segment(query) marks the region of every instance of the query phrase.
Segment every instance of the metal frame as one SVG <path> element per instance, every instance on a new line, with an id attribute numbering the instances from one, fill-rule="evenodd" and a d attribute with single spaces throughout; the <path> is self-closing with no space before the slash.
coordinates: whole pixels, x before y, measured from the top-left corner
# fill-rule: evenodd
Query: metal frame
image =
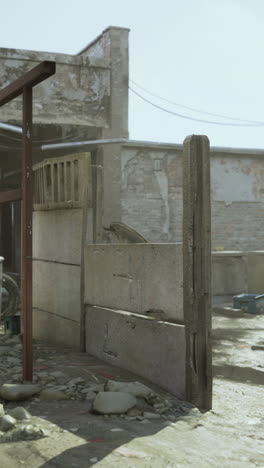
<path id="1" fill-rule="evenodd" d="M 4 88 L 0 90 L 0 107 L 22 94 L 23 98 L 22 159 L 22 185 L 21 189 L 4 192 L 0 192 L 0 203 L 11 202 L 21 200 L 21 243 L 22 247 L 21 252 L 21 294 L 22 298 L 21 303 L 23 334 L 23 381 L 33 381 L 33 375 L 32 336 L 32 219 L 33 197 L 32 168 L 32 88 L 41 82 L 53 75 L 56 71 L 56 62 L 44 61 Z"/>

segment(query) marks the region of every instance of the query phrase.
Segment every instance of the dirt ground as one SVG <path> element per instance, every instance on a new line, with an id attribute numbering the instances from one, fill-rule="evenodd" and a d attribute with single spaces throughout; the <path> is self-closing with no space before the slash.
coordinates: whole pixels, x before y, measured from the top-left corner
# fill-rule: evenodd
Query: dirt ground
<path id="1" fill-rule="evenodd" d="M 201 468 L 218 467 L 239 468 L 264 467 L 264 399 L 263 386 L 220 378 L 214 378 L 213 410 L 203 414 L 187 405 L 174 410 L 175 421 L 171 422 L 166 418 L 153 421 L 127 420 L 119 416 L 115 418 L 92 414 L 90 410 L 90 402 L 82 400 L 47 401 L 36 398 L 20 403 L 33 415 L 32 422 L 46 430 L 46 436 L 38 440 L 10 442 L 0 442 L 0 466 L 4 468 L 87 468 L 91 466 L 121 468 L 181 468 L 190 467 Z M 61 371 L 65 373 L 69 379 L 80 377 L 96 383 L 103 383 L 110 379 L 121 381 L 133 381 L 138 380 L 148 385 L 163 398 L 169 398 L 169 395 L 135 376 L 84 354 L 36 343 L 34 349 L 34 363 L 35 373 Z M 17 406 L 17 403 L 4 403 L 5 409 Z M 11 381 L 9 374 L 6 381 Z"/>

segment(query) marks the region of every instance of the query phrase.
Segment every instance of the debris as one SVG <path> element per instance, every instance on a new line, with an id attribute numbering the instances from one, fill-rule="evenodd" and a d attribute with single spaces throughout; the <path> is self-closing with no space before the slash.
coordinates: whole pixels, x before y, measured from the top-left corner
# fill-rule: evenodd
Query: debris
<path id="1" fill-rule="evenodd" d="M 22 400 L 27 399 L 40 392 L 41 390 L 42 389 L 38 386 L 33 384 L 3 384 L 0 389 L 0 393 L 1 397 L 5 400 L 11 401 Z"/>
<path id="2" fill-rule="evenodd" d="M 145 385 L 139 382 L 120 382 L 109 380 L 106 385 L 106 391 L 115 392 L 120 392 L 129 393 L 135 396 L 140 397 L 149 397 L 153 391 Z"/>
<path id="3" fill-rule="evenodd" d="M 143 415 L 144 418 L 148 419 L 152 419 L 152 420 L 156 419 L 160 419 L 161 415 L 160 417 L 160 414 L 148 412 L 144 412 Z"/>
<path id="4" fill-rule="evenodd" d="M 250 349 L 255 350 L 259 350 L 264 351 L 264 345 L 254 345 L 250 347 L 252 348 Z"/>
<path id="5" fill-rule="evenodd" d="M 21 420 L 30 419 L 31 416 L 29 412 L 23 407 L 17 407 L 9 411 L 9 415 L 16 419 L 17 420 Z"/>
<path id="6" fill-rule="evenodd" d="M 43 400 L 65 400 L 69 399 L 68 395 L 67 395 L 60 390 L 53 388 L 43 390 L 40 394 L 40 398 Z"/>
<path id="7" fill-rule="evenodd" d="M 14 427 L 16 423 L 16 419 L 9 415 L 4 415 L 0 420 L 0 430 L 4 432 L 6 432 Z"/>
<path id="8" fill-rule="evenodd" d="M 2 403 L 1 405 L 0 403 L 0 417 L 4 416 L 5 414 L 4 408 Z"/>
<path id="9" fill-rule="evenodd" d="M 118 392 L 100 392 L 96 397 L 93 404 L 93 409 L 97 412 L 103 414 L 115 414 L 126 413 L 130 409 L 135 406 L 136 406 L 137 402 L 136 398 L 132 395 L 128 393 Z"/>

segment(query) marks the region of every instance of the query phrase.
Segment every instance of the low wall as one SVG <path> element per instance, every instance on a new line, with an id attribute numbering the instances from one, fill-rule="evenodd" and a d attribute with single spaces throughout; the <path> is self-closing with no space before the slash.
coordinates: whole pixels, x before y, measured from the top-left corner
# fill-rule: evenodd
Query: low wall
<path id="1" fill-rule="evenodd" d="M 185 332 L 183 312 L 182 281 L 182 245 L 178 244 L 117 244 L 85 245 L 85 315 L 86 351 L 91 354 L 106 361 L 129 370 L 147 379 L 183 399 L 186 395 L 185 382 Z"/>
<path id="2" fill-rule="evenodd" d="M 264 294 L 264 251 L 254 251 L 250 252 L 212 252 L 212 294 L 215 296 L 232 296 L 243 293 Z"/>
<path id="3" fill-rule="evenodd" d="M 85 303 L 105 307 L 123 310 L 140 314 L 145 314 L 152 311 L 160 313 L 162 317 L 183 323 L 182 266 L 182 244 L 151 244 L 143 243 L 141 244 L 115 244 L 85 245 Z"/>
<path id="4" fill-rule="evenodd" d="M 185 398 L 185 326 L 157 321 L 137 314 L 100 307 L 86 306 L 86 350 L 91 354 L 105 361 L 130 371 L 151 381 L 180 398 Z"/>

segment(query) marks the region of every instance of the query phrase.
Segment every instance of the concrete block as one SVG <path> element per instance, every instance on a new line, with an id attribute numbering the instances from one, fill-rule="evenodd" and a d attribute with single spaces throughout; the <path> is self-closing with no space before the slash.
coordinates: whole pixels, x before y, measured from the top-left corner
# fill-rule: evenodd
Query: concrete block
<path id="1" fill-rule="evenodd" d="M 140 315 L 127 312 L 92 306 L 86 306 L 86 351 L 92 355 L 112 364 L 128 370 L 156 384 L 180 398 L 184 398 L 185 394 L 185 326 L 157 321 Z"/>
<path id="2" fill-rule="evenodd" d="M 45 310 L 63 317 L 79 321 L 80 319 L 80 267 L 76 266 L 60 264 L 35 260 L 33 263 L 33 307 L 38 309 Z"/>
<path id="3" fill-rule="evenodd" d="M 234 295 L 248 292 L 248 283 L 247 260 L 247 254 L 242 252 L 212 252 L 212 294 L 215 296 L 223 296 Z"/>
<path id="4" fill-rule="evenodd" d="M 34 339 L 53 344 L 76 349 L 79 349 L 80 333 L 80 326 L 78 322 L 75 322 L 53 314 L 46 311 L 35 309 L 33 307 L 33 337 Z"/>
<path id="5" fill-rule="evenodd" d="M 50 260 L 60 262 L 76 264 L 80 264 L 81 243 L 82 225 L 82 209 L 65 209 L 63 210 L 57 210 L 37 211 L 33 212 L 33 258 L 38 259 Z"/>
<path id="6" fill-rule="evenodd" d="M 182 244 L 96 244 L 98 245 L 86 245 L 85 250 L 85 303 L 143 314 L 152 309 L 164 311 L 164 317 L 176 320 L 183 321 L 182 290 Z"/>

